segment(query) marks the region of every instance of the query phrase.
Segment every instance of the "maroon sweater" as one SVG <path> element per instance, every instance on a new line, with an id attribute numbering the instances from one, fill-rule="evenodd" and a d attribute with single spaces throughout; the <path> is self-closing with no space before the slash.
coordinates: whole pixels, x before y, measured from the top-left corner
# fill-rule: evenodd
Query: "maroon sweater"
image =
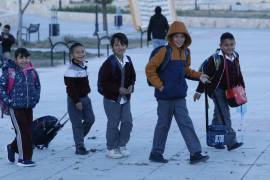
<path id="1" fill-rule="evenodd" d="M 99 72 L 100 76 L 100 83 L 104 92 L 104 97 L 111 100 L 117 101 L 118 98 L 120 94 L 119 89 L 121 85 L 121 78 L 122 78 L 121 74 L 121 70 L 119 66 L 117 65 L 113 73 L 112 65 L 112 61 L 111 59 L 107 59 L 102 65 Z M 125 64 L 125 69 L 124 76 L 125 74 L 124 81 L 124 87 L 127 88 L 131 85 L 135 86 L 134 85 L 136 80 L 136 74 L 132 63 L 129 62 Z M 129 100 L 130 98 L 130 94 L 129 94 L 125 97 Z M 112 56 L 108 57 L 112 59 Z M 117 61 L 116 59 L 113 60 Z"/>
<path id="2" fill-rule="evenodd" d="M 219 88 L 224 90 L 228 89 L 228 85 L 226 75 L 226 71 L 224 67 L 224 58 L 221 54 L 220 56 L 220 60 L 221 60 L 218 70 L 216 70 L 216 67 L 214 62 L 214 58 L 213 56 L 209 57 L 208 61 L 204 67 L 204 73 L 208 75 L 211 79 L 211 83 L 207 86 L 207 92 L 211 97 L 211 95 L 215 89 Z M 230 87 L 233 87 L 237 85 L 241 85 L 245 88 L 245 85 L 241 71 L 240 65 L 239 62 L 239 58 L 238 56 L 232 61 L 225 59 L 226 63 L 227 63 L 226 68 L 228 68 L 229 79 Z M 203 93 L 205 90 L 205 86 L 204 84 L 200 82 L 196 90 L 196 92 Z"/>
<path id="3" fill-rule="evenodd" d="M 66 91 L 68 95 L 76 105 L 80 100 L 80 98 L 87 96 L 90 92 L 91 90 L 89 84 L 87 68 L 86 66 L 77 64 L 73 61 L 72 62 L 65 73 L 64 77 L 64 81 L 66 86 Z"/>

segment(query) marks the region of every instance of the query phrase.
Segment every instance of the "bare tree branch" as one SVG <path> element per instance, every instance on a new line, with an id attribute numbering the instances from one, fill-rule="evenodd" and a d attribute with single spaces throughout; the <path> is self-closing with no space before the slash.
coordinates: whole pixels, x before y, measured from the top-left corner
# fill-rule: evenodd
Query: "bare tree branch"
<path id="1" fill-rule="evenodd" d="M 32 0 L 28 0 L 23 9 L 22 8 L 22 13 L 24 13 L 24 12 L 29 5 Z"/>

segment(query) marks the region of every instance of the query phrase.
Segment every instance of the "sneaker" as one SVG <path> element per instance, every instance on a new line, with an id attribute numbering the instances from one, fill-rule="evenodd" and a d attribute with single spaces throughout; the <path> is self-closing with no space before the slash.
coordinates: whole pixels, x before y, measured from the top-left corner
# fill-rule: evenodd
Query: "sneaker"
<path id="1" fill-rule="evenodd" d="M 154 153 L 152 151 L 149 157 L 149 160 L 153 162 L 164 163 L 168 163 L 168 160 L 166 159 L 164 159 L 163 155 L 159 153 Z"/>
<path id="2" fill-rule="evenodd" d="M 125 156 L 122 155 L 124 154 L 121 154 L 119 149 L 114 149 L 110 150 L 107 150 L 107 155 L 106 153 L 107 157 L 114 159 L 119 159 Z"/>
<path id="3" fill-rule="evenodd" d="M 76 147 L 76 149 L 75 154 L 80 155 L 85 155 L 89 154 L 89 151 L 87 150 L 86 149 L 84 146 L 80 146 Z"/>
<path id="4" fill-rule="evenodd" d="M 15 161 L 15 152 L 12 148 L 11 145 L 7 145 L 8 160 L 10 163 L 14 163 Z"/>
<path id="5" fill-rule="evenodd" d="M 230 151 L 238 148 L 242 146 L 244 144 L 242 143 L 238 143 L 238 142 L 234 144 L 229 146 L 228 144 L 227 149 L 229 151 Z"/>
<path id="6" fill-rule="evenodd" d="M 35 163 L 33 161 L 29 160 L 25 160 L 19 159 L 17 165 L 21 167 L 31 167 L 35 166 Z"/>
<path id="7" fill-rule="evenodd" d="M 130 153 L 127 149 L 125 145 L 124 147 L 120 147 L 119 149 L 121 154 L 125 157 L 127 157 L 131 154 Z"/>
<path id="8" fill-rule="evenodd" d="M 195 164 L 201 162 L 206 162 L 209 158 L 209 156 L 205 155 L 205 156 L 200 153 L 202 152 L 198 152 L 198 153 L 193 154 L 195 155 L 190 156 L 190 164 Z"/>
<path id="9" fill-rule="evenodd" d="M 222 144 L 217 144 L 213 147 L 216 149 L 225 149 L 225 146 Z"/>

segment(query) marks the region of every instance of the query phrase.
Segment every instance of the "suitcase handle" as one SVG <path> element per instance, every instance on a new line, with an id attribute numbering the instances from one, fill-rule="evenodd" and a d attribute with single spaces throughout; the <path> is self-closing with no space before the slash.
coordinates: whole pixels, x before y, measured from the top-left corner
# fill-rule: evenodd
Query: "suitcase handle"
<path id="1" fill-rule="evenodd" d="M 208 85 L 206 82 L 205 87 L 205 109 L 206 125 L 206 132 L 208 132 L 209 128 L 209 115 L 208 111 L 209 107 L 208 97 L 207 93 Z M 215 90 L 213 93 L 213 98 L 216 102 L 217 108 L 219 113 L 221 117 L 221 120 L 223 124 L 224 125 L 226 126 L 225 120 L 221 109 L 220 104 L 216 96 Z"/>

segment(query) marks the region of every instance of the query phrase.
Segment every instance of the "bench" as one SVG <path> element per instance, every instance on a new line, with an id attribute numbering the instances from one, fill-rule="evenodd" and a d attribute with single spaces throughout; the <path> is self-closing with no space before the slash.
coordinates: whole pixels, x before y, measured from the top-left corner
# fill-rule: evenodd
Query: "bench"
<path id="1" fill-rule="evenodd" d="M 110 37 L 106 31 L 100 31 L 102 32 L 98 32 L 96 33 L 97 39 L 97 43 L 98 53 L 98 57 L 100 57 L 100 51 L 101 45 L 106 45 L 107 51 L 107 56 L 109 56 L 109 51 L 110 41 Z"/>
<path id="2" fill-rule="evenodd" d="M 61 37 L 56 36 L 54 37 L 49 37 L 50 46 L 51 46 L 50 50 L 51 54 L 50 52 L 51 60 L 51 66 L 54 66 L 54 52 L 63 52 L 63 61 L 65 65 L 66 63 L 66 55 L 69 54 L 69 49 L 72 44 L 76 42 L 77 41 L 71 41 L 65 42 L 63 38 Z M 69 61 L 70 61 L 70 57 L 68 56 L 69 57 Z"/>
<path id="3" fill-rule="evenodd" d="M 143 37 L 145 33 L 146 35 L 147 31 L 147 27 L 140 27 L 139 31 L 140 33 L 140 46 L 142 49 L 143 45 Z M 149 43 L 147 40 L 147 45 L 148 47 L 148 43 Z"/>
<path id="4" fill-rule="evenodd" d="M 22 29 L 22 36 L 24 35 L 26 37 L 26 41 L 29 42 L 30 42 L 31 36 L 31 34 L 36 33 L 38 34 L 38 42 L 40 39 L 40 34 L 39 27 L 40 29 L 40 24 L 30 24 L 29 27 L 27 27 L 23 26 Z"/>

